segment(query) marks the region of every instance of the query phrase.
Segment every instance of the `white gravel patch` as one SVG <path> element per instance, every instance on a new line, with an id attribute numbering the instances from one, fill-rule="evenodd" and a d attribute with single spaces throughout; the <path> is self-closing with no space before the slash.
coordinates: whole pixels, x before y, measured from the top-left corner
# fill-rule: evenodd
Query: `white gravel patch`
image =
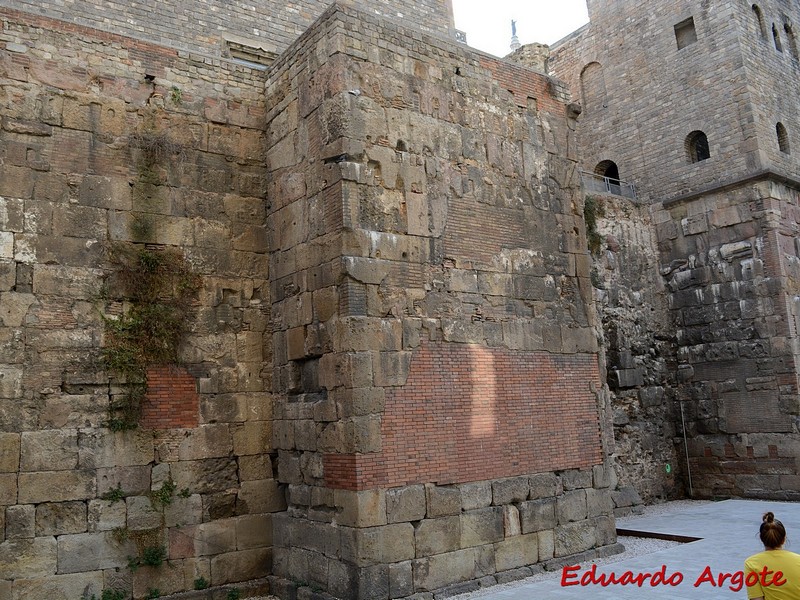
<path id="1" fill-rule="evenodd" d="M 579 563 L 582 567 L 593 564 L 600 566 L 615 563 L 639 556 L 649 554 L 681 545 L 681 543 L 667 540 L 626 536 L 620 536 L 617 541 L 625 546 L 624 552 L 612 556 Z M 617 528 L 628 529 L 639 518 L 643 516 L 655 516 L 694 506 L 710 503 L 712 501 L 680 500 L 645 507 L 641 514 L 618 518 L 616 522 Z M 452 597 L 452 600 L 466 600 L 482 598 L 488 594 L 504 590 L 517 588 L 528 584 L 546 580 L 557 579 L 561 577 L 561 569 L 554 571 L 546 571 L 521 580 L 499 585 Z"/>

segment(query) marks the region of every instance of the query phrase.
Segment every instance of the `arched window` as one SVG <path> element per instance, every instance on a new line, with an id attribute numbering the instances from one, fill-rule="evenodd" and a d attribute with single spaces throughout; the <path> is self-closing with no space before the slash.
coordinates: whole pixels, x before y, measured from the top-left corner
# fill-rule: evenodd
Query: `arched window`
<path id="1" fill-rule="evenodd" d="M 796 42 L 791 23 L 784 23 L 784 30 L 786 34 L 790 52 L 793 58 L 796 60 L 798 59 L 798 51 Z"/>
<path id="2" fill-rule="evenodd" d="M 685 148 L 690 162 L 694 163 L 709 159 L 710 157 L 710 152 L 708 140 L 706 134 L 701 131 L 697 130 L 690 133 L 685 140 Z"/>
<path id="3" fill-rule="evenodd" d="M 586 65 L 582 71 L 580 77 L 581 92 L 583 105 L 584 109 L 589 111 L 607 106 L 606 99 L 606 89 L 603 69 L 599 62 L 593 62 Z"/>
<path id="4" fill-rule="evenodd" d="M 772 27 L 772 31 L 776 50 L 782 53 L 783 49 L 781 41 L 779 32 L 777 26 L 773 23 Z"/>
<path id="5" fill-rule="evenodd" d="M 790 154 L 790 150 L 789 143 L 788 133 L 784 125 L 780 121 L 776 125 L 776 133 L 780 150 L 782 153 Z"/>
<path id="6" fill-rule="evenodd" d="M 597 165 L 594 170 L 595 174 L 614 181 L 612 183 L 619 183 L 620 178 L 618 166 L 612 160 L 604 160 Z"/>
<path id="7" fill-rule="evenodd" d="M 752 10 L 756 19 L 759 33 L 762 39 L 767 39 L 767 30 L 762 11 L 758 5 L 754 4 L 752 6 Z"/>

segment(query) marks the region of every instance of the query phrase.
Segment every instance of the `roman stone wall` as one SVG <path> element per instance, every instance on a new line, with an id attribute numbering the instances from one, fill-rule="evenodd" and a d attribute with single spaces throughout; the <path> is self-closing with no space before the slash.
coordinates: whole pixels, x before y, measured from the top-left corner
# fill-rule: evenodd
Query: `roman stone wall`
<path id="1" fill-rule="evenodd" d="M 590 194 L 588 198 L 595 222 L 592 281 L 594 285 L 595 303 L 601 316 L 606 373 L 613 419 L 615 469 L 617 480 L 612 496 L 617 516 L 629 513 L 632 505 L 661 501 L 682 496 L 685 474 L 682 447 L 673 441 L 682 434 L 674 403 L 677 396 L 676 363 L 676 340 L 666 299 L 666 286 L 659 272 L 658 248 L 649 205 L 612 195 Z"/>
<path id="2" fill-rule="evenodd" d="M 767 179 L 756 184 L 664 206 L 655 213 L 662 269 L 669 292 L 669 304 L 677 330 L 680 395 L 690 436 L 689 447 L 694 493 L 703 496 L 728 495 L 790 499 L 797 496 L 797 396 L 796 327 L 797 252 L 794 233 L 797 229 L 797 191 Z"/>
<path id="3" fill-rule="evenodd" d="M 618 165 L 621 179 L 635 183 L 640 198 L 651 201 L 669 199 L 732 181 L 765 167 L 759 147 L 762 143 L 753 124 L 756 119 L 745 76 L 746 53 L 740 43 L 743 6 L 682 1 L 651 4 L 620 2 L 594 2 L 590 24 L 552 49 L 549 66 L 552 74 L 567 81 L 575 101 L 582 103 L 581 128 L 581 167 L 592 172 L 601 161 L 612 160 Z M 704 131 L 709 143 L 710 159 L 692 163 L 686 142 L 692 131 Z M 692 17 L 697 40 L 679 49 L 675 27 Z"/>
<path id="4" fill-rule="evenodd" d="M 141 599 L 153 588 L 164 594 L 193 588 L 198 577 L 213 585 L 262 577 L 270 571 L 272 512 L 286 508 L 271 456 L 271 362 L 269 270 L 265 232 L 264 103 L 262 74 L 245 68 L 44 17 L 3 9 L 0 37 L 0 111 L 0 471 L 0 597 L 15 600 L 36 597 L 70 600 L 112 588 Z M 116 267 L 108 252 L 123 246 L 151 257 L 174 252 L 184 257 L 199 282 L 180 347 L 180 365 L 151 365 L 140 428 L 127 431 L 110 430 L 110 405 L 123 395 L 126 382 L 104 367 L 103 348 L 108 347 L 109 325 L 132 310 L 131 300 L 113 294 Z M 129 561 L 145 557 L 163 565 L 128 569 Z M 160 159 L 147 163 L 142 154 L 161 147 Z"/>
<path id="5" fill-rule="evenodd" d="M 455 585 L 465 589 L 530 573 L 529 564 L 557 562 L 582 551 L 592 556 L 613 550 L 615 540 L 602 431 L 599 369 L 580 190 L 575 167 L 574 122 L 564 102 L 565 90 L 554 79 L 338 5 L 312 27 L 277 62 L 267 84 L 269 205 L 275 386 L 274 442 L 279 454 L 278 480 L 288 485 L 288 510 L 275 518 L 275 588 L 288 595 L 298 581 L 347 598 L 399 598 Z"/>
<path id="6" fill-rule="evenodd" d="M 294 2 L 277 2 L 273 0 L 214 0 L 210 2 L 180 2 L 151 0 L 135 3 L 121 1 L 79 0 L 58 1 L 2 0 L 0 6 L 46 16 L 166 46 L 216 56 L 226 56 L 226 40 L 230 39 L 273 53 L 282 53 L 326 8 L 331 2 L 314 0 L 302 0 Z M 413 24 L 416 28 L 452 36 L 454 31 L 451 0 L 423 0 L 402 5 L 386 0 L 366 0 L 355 2 L 360 8 L 372 14 L 401 19 Z"/>

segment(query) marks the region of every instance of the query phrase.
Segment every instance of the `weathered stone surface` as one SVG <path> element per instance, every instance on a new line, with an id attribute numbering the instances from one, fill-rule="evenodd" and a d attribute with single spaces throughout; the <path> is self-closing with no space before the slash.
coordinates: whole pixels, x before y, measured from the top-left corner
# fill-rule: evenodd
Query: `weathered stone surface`
<path id="1" fill-rule="evenodd" d="M 220 554 L 211 558 L 211 580 L 220 584 L 252 580 L 262 577 L 270 572 L 272 561 L 272 549 L 263 548 Z"/>
<path id="2" fill-rule="evenodd" d="M 275 512 L 286 509 L 286 503 L 284 490 L 279 484 L 277 480 L 272 479 L 264 480 L 249 481 L 241 483 L 236 503 L 236 509 L 238 514 L 249 514 Z"/>
<path id="3" fill-rule="evenodd" d="M 593 489 L 586 489 L 587 512 L 589 518 L 611 514 L 614 507 L 609 491 L 606 489 L 597 490 Z"/>
<path id="4" fill-rule="evenodd" d="M 79 460 L 81 468 L 94 468 L 124 466 L 141 466 L 150 464 L 154 459 L 154 452 L 152 435 L 145 431 L 138 429 L 122 432 L 113 432 L 106 430 L 93 431 L 87 434 L 82 433 L 79 445 Z"/>
<path id="5" fill-rule="evenodd" d="M 7 540 L 0 544 L 0 571 L 5 578 L 12 579 L 37 578 L 50 576 L 56 574 L 57 564 L 57 546 L 55 537 L 45 537 L 23 540 Z"/>
<path id="6" fill-rule="evenodd" d="M 475 552 L 472 548 L 441 554 L 413 561 L 414 586 L 417 591 L 431 591 L 441 588 L 448 584 L 472 579 L 475 567 Z"/>
<path id="7" fill-rule="evenodd" d="M 196 494 L 192 494 L 188 497 L 184 497 L 180 492 L 177 496 L 172 498 L 171 502 L 168 506 L 164 507 L 164 523 L 166 527 L 178 527 L 186 525 L 198 523 L 202 521 L 203 510 L 202 499 L 200 495 Z"/>
<path id="8" fill-rule="evenodd" d="M 19 474 L 19 502 L 34 504 L 49 502 L 64 502 L 74 500 L 85 500 L 94 497 L 96 485 L 93 471 L 54 471 L 52 472 L 23 473 Z"/>
<path id="9" fill-rule="evenodd" d="M 119 501 L 114 503 L 104 500 L 89 500 L 87 510 L 87 527 L 89 532 L 110 531 L 116 529 L 125 527 L 126 523 L 127 515 L 126 505 L 124 501 Z"/>
<path id="10" fill-rule="evenodd" d="M 35 507 L 32 505 L 17 505 L 5 508 L 5 536 L 7 540 L 28 539 L 35 537 Z"/>
<path id="11" fill-rule="evenodd" d="M 592 478 L 593 474 L 592 470 L 568 470 L 561 473 L 561 478 L 564 490 L 569 491 L 584 488 L 588 488 L 592 486 Z"/>
<path id="12" fill-rule="evenodd" d="M 530 499 L 534 500 L 542 498 L 549 498 L 558 495 L 559 491 L 559 484 L 558 477 L 553 473 L 543 473 L 534 475 L 529 478 L 530 484 Z"/>
<path id="13" fill-rule="evenodd" d="M 458 515 L 440 518 L 424 519 L 415 527 L 414 540 L 416 548 L 416 557 L 423 557 L 457 550 L 461 548 L 461 519 Z"/>
<path id="14" fill-rule="evenodd" d="M 156 528 L 160 526 L 162 521 L 162 513 L 158 504 L 154 500 L 149 497 L 143 496 L 129 496 L 125 500 L 127 511 L 127 527 L 132 530 L 147 530 Z"/>
<path id="15" fill-rule="evenodd" d="M 591 548 L 596 544 L 596 538 L 595 529 L 592 524 L 586 521 L 581 521 L 558 526 L 555 531 L 554 557 L 559 557 L 582 552 Z"/>
<path id="16" fill-rule="evenodd" d="M 414 592 L 413 583 L 413 571 L 411 560 L 389 565 L 389 598 L 402 598 L 410 595 Z"/>
<path id="17" fill-rule="evenodd" d="M 237 488 L 237 468 L 235 460 L 228 458 L 214 458 L 195 461 L 183 461 L 171 464 L 171 471 L 173 480 L 178 490 L 188 489 L 193 493 L 212 493 Z"/>
<path id="18" fill-rule="evenodd" d="M 236 538 L 238 550 L 244 550 L 262 547 L 268 547 L 272 545 L 272 515 L 246 515 L 236 519 Z"/>
<path id="19" fill-rule="evenodd" d="M 460 485 L 462 501 L 462 510 L 466 511 L 474 509 L 488 507 L 492 502 L 492 486 L 491 482 L 474 482 Z"/>
<path id="20" fill-rule="evenodd" d="M 81 597 L 95 595 L 99 598 L 104 586 L 104 578 L 102 570 L 86 573 L 58 575 L 33 579 L 19 579 L 14 581 L 12 589 L 9 581 L 9 594 L 3 597 L 12 600 L 26 600 L 34 598 L 47 598 L 51 600 L 70 600 Z"/>
<path id="21" fill-rule="evenodd" d="M 0 473 L 16 473 L 19 468 L 20 434 L 16 433 L 0 433 Z"/>
<path id="22" fill-rule="evenodd" d="M 518 535 L 521 533 L 521 523 L 519 509 L 513 505 L 507 505 L 502 507 L 503 509 L 503 517 L 505 536 L 506 538 Z"/>
<path id="23" fill-rule="evenodd" d="M 444 487 L 429 484 L 425 486 L 427 502 L 427 517 L 432 518 L 443 516 L 460 514 L 461 510 L 461 493 L 458 487 Z"/>
<path id="24" fill-rule="evenodd" d="M 555 527 L 557 523 L 556 508 L 556 502 L 555 498 L 544 499 L 526 502 L 520 505 L 520 516 L 522 529 L 522 533 L 528 533 L 551 529 Z"/>
<path id="25" fill-rule="evenodd" d="M 6 474 L 0 474 L 0 506 L 6 506 L 16 504 L 18 495 L 18 485 L 17 481 L 18 477 L 15 473 L 10 473 Z"/>
<path id="26" fill-rule="evenodd" d="M 556 499 L 556 508 L 559 525 L 560 524 L 587 519 L 587 512 L 586 491 L 582 489 L 569 492 L 567 492 Z"/>
<path id="27" fill-rule="evenodd" d="M 426 497 L 424 485 L 416 485 L 400 488 L 391 489 L 386 491 L 387 518 L 389 523 L 393 523 L 419 520 L 424 518 L 426 513 Z"/>
<path id="28" fill-rule="evenodd" d="M 492 482 L 493 505 L 498 506 L 524 501 L 528 499 L 530 491 L 529 477 L 516 477 Z"/>
<path id="29" fill-rule="evenodd" d="M 136 547 L 130 539 L 123 542 L 117 540 L 112 532 L 100 532 L 58 536 L 58 573 L 78 573 L 102 569 L 124 567 L 128 565 L 128 556 L 136 556 Z"/>
<path id="30" fill-rule="evenodd" d="M 522 535 L 507 539 L 494 545 L 495 553 L 495 562 L 497 571 L 504 571 L 524 566 L 535 564 L 538 559 L 539 541 L 538 534 L 532 534 Z"/>
<path id="31" fill-rule="evenodd" d="M 501 507 L 489 507 L 466 512 L 461 515 L 461 547 L 466 547 L 482 545 L 502 540 L 504 536 L 503 511 Z"/>
<path id="32" fill-rule="evenodd" d="M 342 508 L 335 521 L 341 525 L 353 527 L 370 527 L 386 524 L 386 492 L 382 490 L 369 490 L 361 492 L 352 492 L 344 490 L 335 490 L 334 495 L 336 506 Z"/>

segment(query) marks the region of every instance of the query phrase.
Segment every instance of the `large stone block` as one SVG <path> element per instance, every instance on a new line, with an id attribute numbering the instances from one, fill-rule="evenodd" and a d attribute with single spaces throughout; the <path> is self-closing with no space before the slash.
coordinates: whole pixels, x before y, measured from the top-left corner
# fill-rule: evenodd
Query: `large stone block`
<path id="1" fill-rule="evenodd" d="M 179 490 L 186 488 L 192 493 L 207 494 L 238 488 L 237 464 L 233 458 L 213 458 L 196 461 L 184 461 L 171 464 L 171 471 L 173 480 Z"/>
<path id="2" fill-rule="evenodd" d="M 146 598 L 151 590 L 156 590 L 163 595 L 171 594 L 186 590 L 186 585 L 183 561 L 168 561 L 164 564 L 157 567 L 153 566 L 141 566 L 132 573 L 132 588 L 134 598 Z"/>
<path id="3" fill-rule="evenodd" d="M 122 466 L 140 466 L 149 465 L 154 459 L 154 447 L 152 433 L 142 430 L 136 429 L 131 431 L 121 432 L 115 432 L 103 430 L 82 433 L 79 444 L 79 460 L 81 468 L 96 468 Z"/>
<path id="4" fill-rule="evenodd" d="M 35 522 L 36 536 L 44 536 L 82 533 L 87 531 L 87 506 L 86 502 L 76 501 L 78 502 L 46 503 L 36 506 Z"/>
<path id="5" fill-rule="evenodd" d="M 559 524 L 583 520 L 587 518 L 587 512 L 586 491 L 582 489 L 568 492 L 558 497 L 556 507 Z"/>
<path id="6" fill-rule="evenodd" d="M 335 522 L 340 525 L 352 527 L 371 527 L 387 524 L 386 509 L 386 492 L 382 490 L 369 490 L 358 492 L 337 489 L 334 493 L 335 505 L 341 510 L 335 518 Z"/>
<path id="7" fill-rule="evenodd" d="M 29 600 L 33 599 L 64 600 L 74 600 L 78 598 L 90 598 L 94 596 L 99 598 L 104 587 L 104 575 L 102 571 L 94 571 L 92 572 L 60 575 L 31 579 L 19 579 L 14 582 L 10 592 L 7 596 L 2 594 L 2 590 L 0 586 L 0 597 L 10 600 Z"/>
<path id="8" fill-rule="evenodd" d="M 409 523 L 398 523 L 377 527 L 355 530 L 355 536 L 357 551 L 357 559 L 360 566 L 373 565 L 383 563 L 394 563 L 414 559 L 414 539 L 415 531 L 413 526 Z"/>
<path id="9" fill-rule="evenodd" d="M 461 547 L 465 548 L 472 546 L 482 545 L 499 541 L 504 538 L 503 512 L 502 507 L 489 507 L 466 512 L 461 515 Z"/>
<path id="10" fill-rule="evenodd" d="M 12 540 L 17 539 L 29 539 L 35 537 L 35 507 L 32 505 L 19 505 L 6 508 L 5 513 L 5 521 L 6 525 L 5 532 L 6 539 Z"/>
<path id="11" fill-rule="evenodd" d="M 490 506 L 492 503 L 492 482 L 484 481 L 482 482 L 473 482 L 460 485 L 462 504 L 462 510 L 466 511 Z"/>
<path id="12" fill-rule="evenodd" d="M 158 528 L 162 523 L 162 513 L 159 506 L 150 497 L 142 496 L 131 496 L 125 499 L 127 510 L 127 527 L 132 530 L 148 530 Z"/>
<path id="13" fill-rule="evenodd" d="M 555 498 L 548 498 L 546 499 L 536 500 L 523 503 L 520 506 L 520 516 L 523 534 L 545 530 L 552 529 L 556 526 L 557 522 L 556 515 L 556 502 Z"/>
<path id="14" fill-rule="evenodd" d="M 75 500 L 86 500 L 95 496 L 95 485 L 94 473 L 90 471 L 54 471 L 52 472 L 20 473 L 18 483 L 19 487 L 18 496 L 19 503 L 34 504 L 49 502 L 63 502 Z"/>
<path id="15" fill-rule="evenodd" d="M 272 515 L 246 515 L 237 518 L 236 523 L 236 536 L 237 550 L 245 550 L 272 546 L 273 531 L 272 524 Z"/>
<path id="16" fill-rule="evenodd" d="M 422 520 L 415 528 L 414 542 L 416 546 L 416 557 L 420 558 L 428 556 L 457 550 L 461 548 L 461 518 L 455 515 L 446 517 Z"/>
<path id="17" fill-rule="evenodd" d="M 554 555 L 556 558 L 585 551 L 594 547 L 596 543 L 596 539 L 594 523 L 590 521 L 581 521 L 558 526 L 555 531 L 555 536 Z"/>
<path id="18" fill-rule="evenodd" d="M 88 504 L 87 515 L 87 528 L 89 532 L 108 531 L 120 528 L 126 527 L 127 512 L 125 502 L 119 501 L 114 503 L 104 500 L 90 500 Z"/>
<path id="19" fill-rule="evenodd" d="M 558 477 L 553 473 L 541 473 L 530 476 L 530 499 L 534 500 L 542 498 L 550 498 L 560 494 L 560 483 Z"/>
<path id="20" fill-rule="evenodd" d="M 285 510 L 286 506 L 285 492 L 283 487 L 275 479 L 248 481 L 241 483 L 236 502 L 236 514 L 270 513 Z"/>
<path id="21" fill-rule="evenodd" d="M 424 518 L 426 513 L 426 496 L 424 486 L 419 485 L 405 487 L 386 490 L 387 519 L 389 523 L 394 523 L 410 521 L 416 521 Z"/>
<path id="22" fill-rule="evenodd" d="M 524 501 L 528 499 L 530 490 L 529 477 L 515 477 L 506 479 L 499 480 L 492 483 L 493 504 L 496 506 Z"/>
<path id="23" fill-rule="evenodd" d="M 119 541 L 113 532 L 97 532 L 58 536 L 58 573 L 78 573 L 102 569 L 123 568 L 127 566 L 130 556 L 136 556 L 136 548 L 134 543 L 130 540 Z"/>
<path id="24" fill-rule="evenodd" d="M 202 522 L 203 512 L 202 497 L 198 494 L 192 494 L 185 498 L 180 492 L 177 496 L 173 497 L 171 502 L 168 506 L 164 507 L 164 522 L 165 526 L 170 527 L 183 526 Z"/>
<path id="25" fill-rule="evenodd" d="M 461 490 L 457 487 L 449 487 L 426 484 L 427 514 L 429 518 L 452 515 L 456 515 L 461 513 Z"/>
<path id="26" fill-rule="evenodd" d="M 433 556 L 426 558 L 414 560 L 412 564 L 413 568 L 414 584 L 415 591 L 434 591 L 450 584 L 468 580 L 473 578 L 476 565 L 476 558 L 475 549 L 469 548 L 453 552 Z"/>
<path id="27" fill-rule="evenodd" d="M 211 584 L 216 585 L 245 581 L 262 578 L 271 573 L 272 563 L 272 548 L 261 548 L 220 554 L 211 558 Z"/>
<path id="28" fill-rule="evenodd" d="M 233 444 L 233 450 L 235 454 L 239 456 L 248 455 L 257 455 L 269 452 L 272 448 L 271 440 L 272 434 L 271 423 L 268 421 L 250 421 L 232 426 Z"/>
<path id="29" fill-rule="evenodd" d="M 537 533 L 522 535 L 507 539 L 494 545 L 495 553 L 495 564 L 497 571 L 504 571 L 536 563 L 538 559 L 539 541 L 539 537 Z"/>
<path id="30" fill-rule="evenodd" d="M 413 571 L 411 561 L 403 562 L 389 565 L 389 598 L 403 598 L 409 596 L 413 593 Z"/>
<path id="31" fill-rule="evenodd" d="M 71 470 L 76 468 L 78 464 L 78 438 L 76 430 L 49 430 L 45 431 L 29 432 L 22 433 L 21 442 L 20 469 L 24 471 L 44 471 Z"/>
<path id="32" fill-rule="evenodd" d="M 0 572 L 5 579 L 37 578 L 55 575 L 58 564 L 57 559 L 57 547 L 56 538 L 52 537 L 39 538 L 20 540 L 7 540 L 0 545 Z"/>
<path id="33" fill-rule="evenodd" d="M 15 473 L 19 470 L 20 456 L 20 434 L 16 433 L 0 433 L 0 473 Z"/>
<path id="34" fill-rule="evenodd" d="M 612 514 L 614 506 L 608 489 L 594 490 L 596 489 L 586 489 L 587 513 L 589 518 L 605 515 Z"/>

